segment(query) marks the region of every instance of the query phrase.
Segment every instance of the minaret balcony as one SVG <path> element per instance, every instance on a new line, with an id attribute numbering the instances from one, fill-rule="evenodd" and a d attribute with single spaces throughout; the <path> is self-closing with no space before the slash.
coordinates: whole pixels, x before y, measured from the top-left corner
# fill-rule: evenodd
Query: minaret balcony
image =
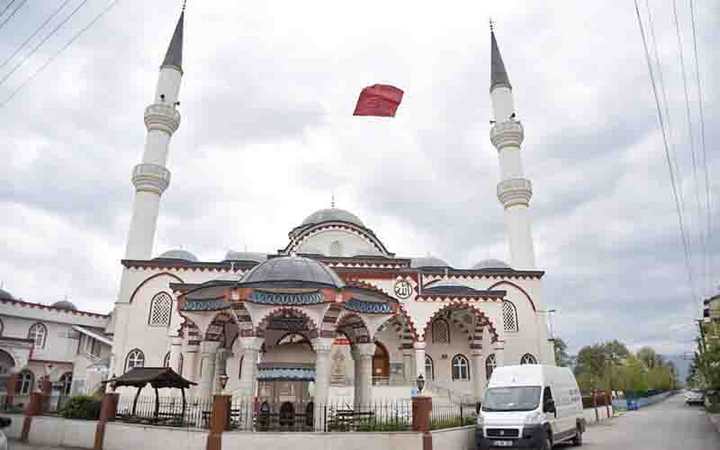
<path id="1" fill-rule="evenodd" d="M 132 181 L 137 191 L 143 191 L 155 193 L 161 195 L 169 185 L 171 175 L 168 169 L 160 165 L 149 163 L 141 163 L 134 167 L 132 175 Z"/>
<path id="2" fill-rule="evenodd" d="M 158 130 L 163 131 L 169 134 L 173 134 L 179 126 L 180 122 L 180 115 L 174 105 L 160 103 L 156 103 L 147 107 L 145 111 L 144 118 L 145 124 L 148 131 L 153 130 Z"/>
<path id="3" fill-rule="evenodd" d="M 532 185 L 529 179 L 522 178 L 511 178 L 500 182 L 497 186 L 497 196 L 502 205 L 506 208 L 513 206 L 520 205 L 528 206 L 532 195 Z"/>
<path id="4" fill-rule="evenodd" d="M 493 145 L 499 150 L 506 147 L 520 147 L 524 138 L 524 130 L 520 122 L 512 119 L 505 121 L 496 123 L 490 130 L 490 139 Z"/>

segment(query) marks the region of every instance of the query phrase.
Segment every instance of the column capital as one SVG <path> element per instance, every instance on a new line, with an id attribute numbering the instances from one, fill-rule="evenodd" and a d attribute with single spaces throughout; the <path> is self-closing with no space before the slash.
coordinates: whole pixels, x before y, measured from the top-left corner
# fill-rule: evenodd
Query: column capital
<path id="1" fill-rule="evenodd" d="M 331 351 L 332 345 L 334 341 L 334 338 L 328 338 L 318 337 L 311 340 L 313 349 L 317 354 L 324 353 L 328 353 Z"/>
<path id="2" fill-rule="evenodd" d="M 183 339 L 181 336 L 172 336 L 170 340 L 171 345 L 182 345 L 184 340 Z"/>
<path id="3" fill-rule="evenodd" d="M 484 356 L 482 349 L 471 349 L 471 357 L 478 358 Z"/>
<path id="4" fill-rule="evenodd" d="M 200 352 L 203 353 L 212 353 L 216 352 L 219 348 L 220 346 L 220 342 L 218 341 L 201 341 L 200 344 Z"/>
<path id="5" fill-rule="evenodd" d="M 424 350 L 426 347 L 426 342 L 422 341 L 417 341 L 413 343 L 413 348 L 416 350 Z"/>
<path id="6" fill-rule="evenodd" d="M 252 350 L 257 351 L 261 350 L 262 346 L 264 342 L 264 338 L 260 337 L 238 337 L 241 347 L 245 350 Z"/>
<path id="7" fill-rule="evenodd" d="M 365 343 L 361 344 L 355 344 L 357 354 L 361 357 L 370 357 L 374 356 L 376 348 L 376 344 L 372 343 Z"/>

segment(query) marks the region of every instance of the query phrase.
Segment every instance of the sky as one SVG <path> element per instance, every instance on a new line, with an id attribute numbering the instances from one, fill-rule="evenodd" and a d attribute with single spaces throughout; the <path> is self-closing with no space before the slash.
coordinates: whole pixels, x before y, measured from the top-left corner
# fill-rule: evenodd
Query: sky
<path id="1" fill-rule="evenodd" d="M 668 105 L 671 142 L 681 176 L 685 223 L 689 231 L 694 288 L 690 287 L 663 146 L 633 2 L 520 1 L 394 2 L 197 1 L 187 5 L 180 112 L 183 121 L 172 139 L 168 164 L 173 180 L 162 201 L 154 252 L 181 247 L 208 261 L 220 261 L 229 249 L 273 253 L 287 244 L 287 233 L 313 211 L 329 206 L 333 193 L 337 206 L 356 213 L 397 256 L 439 256 L 460 269 L 486 258 L 508 259 L 502 210 L 494 194 L 499 175 L 497 152 L 489 142 L 489 17 L 496 21 L 496 34 L 513 89 L 518 116 L 524 125 L 523 163 L 534 190 L 531 211 L 538 267 L 546 271 L 542 303 L 555 310 L 552 331 L 567 342 L 571 351 L 598 341 L 620 339 L 634 349 L 647 344 L 666 354 L 692 350 L 700 297 L 717 291 L 718 238 L 711 232 L 707 247 L 700 246 L 706 211 L 698 209 L 679 52 L 671 0 L 649 1 Z M 84 310 L 110 312 L 118 289 L 133 192 L 129 175 L 140 159 L 145 136 L 142 114 L 153 98 L 158 71 L 181 8 L 178 0 L 121 0 L 28 83 L 28 79 L 111 1 L 73 0 L 14 59 L 4 62 L 64 0 L 28 2 L 0 28 L 0 278 L 3 288 L 24 300 L 47 303 L 67 298 Z M 694 1 L 711 193 L 718 198 L 718 182 L 711 176 L 720 163 L 717 152 L 720 95 L 714 75 L 720 68 L 720 54 L 712 46 L 720 37 L 720 3 L 708 0 Z M 698 179 L 705 193 L 688 0 L 677 0 Z M 377 83 L 395 84 L 406 92 L 395 119 L 351 116 L 362 87 Z M 78 12 L 26 62 L 21 58 L 78 5 Z M 720 206 L 713 200 L 712 220 L 720 225 Z M 647 28 L 646 0 L 638 1 Z M 708 271 L 703 262 L 703 248 L 708 248 Z"/>

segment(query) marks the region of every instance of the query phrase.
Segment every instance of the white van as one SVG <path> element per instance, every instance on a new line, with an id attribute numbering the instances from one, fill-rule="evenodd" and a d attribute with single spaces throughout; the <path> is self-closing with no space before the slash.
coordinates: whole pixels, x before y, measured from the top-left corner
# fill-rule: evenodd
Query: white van
<path id="1" fill-rule="evenodd" d="M 489 381 L 477 420 L 476 441 L 478 450 L 498 448 L 523 448 L 549 450 L 556 443 L 570 441 L 576 445 L 582 445 L 582 435 L 586 426 L 583 411 L 581 395 L 573 373 L 567 368 L 553 366 L 528 364 L 513 366 L 503 366 L 495 368 Z"/>

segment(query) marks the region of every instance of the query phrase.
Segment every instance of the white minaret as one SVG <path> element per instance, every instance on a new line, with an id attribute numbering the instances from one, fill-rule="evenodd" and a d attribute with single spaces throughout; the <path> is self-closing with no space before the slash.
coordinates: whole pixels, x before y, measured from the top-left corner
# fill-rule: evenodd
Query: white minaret
<path id="1" fill-rule="evenodd" d="M 510 264 L 514 269 L 527 270 L 535 269 L 535 260 L 529 213 L 529 204 L 532 194 L 531 180 L 524 178 L 521 154 L 521 146 L 524 136 L 523 128 L 515 113 L 512 94 L 512 87 L 499 51 L 494 32 L 491 26 L 491 81 L 490 92 L 495 122 L 490 131 L 490 140 L 498 151 L 500 166 L 500 181 L 497 186 L 497 196 L 504 208 L 510 254 Z"/>
<path id="2" fill-rule="evenodd" d="M 132 218 L 128 235 L 125 259 L 151 259 L 161 196 L 170 183 L 170 172 L 166 167 L 169 142 L 173 133 L 177 130 L 180 122 L 180 115 L 176 108 L 182 75 L 182 54 L 184 15 L 184 9 L 178 21 L 159 74 L 154 103 L 146 108 L 144 118 L 147 132 L 142 162 L 134 167 L 132 175 L 132 182 L 135 188 Z"/>

